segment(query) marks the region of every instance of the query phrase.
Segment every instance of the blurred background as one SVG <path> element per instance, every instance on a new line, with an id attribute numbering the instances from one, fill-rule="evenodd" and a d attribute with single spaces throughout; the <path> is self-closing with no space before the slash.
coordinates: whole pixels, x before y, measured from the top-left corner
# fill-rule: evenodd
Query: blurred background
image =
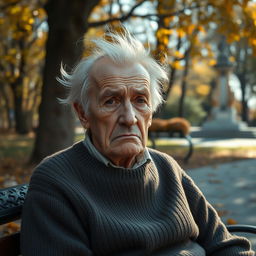
<path id="1" fill-rule="evenodd" d="M 55 80 L 58 76 L 61 62 L 69 72 L 79 59 L 89 54 L 92 47 L 90 39 L 103 35 L 110 26 L 118 32 L 122 32 L 121 23 L 150 50 L 155 59 L 161 63 L 166 63 L 169 74 L 169 83 L 162 88 L 166 102 L 154 117 L 166 119 L 177 117 L 185 118 L 191 124 L 190 133 L 194 142 L 194 152 L 188 163 L 184 164 L 182 160 L 186 150 L 182 142 L 172 143 L 166 138 L 158 142 L 158 148 L 176 157 L 185 168 L 190 168 L 247 158 L 255 158 L 256 154 L 255 136 L 256 112 L 256 0 L 143 0 L 0 0 L 0 186 L 4 187 L 21 183 L 28 182 L 34 165 L 46 156 L 64 148 L 83 137 L 83 132 L 69 107 L 59 104 L 58 99 L 65 97 L 67 90 Z M 227 139 L 232 139 L 233 145 L 230 147 Z"/>

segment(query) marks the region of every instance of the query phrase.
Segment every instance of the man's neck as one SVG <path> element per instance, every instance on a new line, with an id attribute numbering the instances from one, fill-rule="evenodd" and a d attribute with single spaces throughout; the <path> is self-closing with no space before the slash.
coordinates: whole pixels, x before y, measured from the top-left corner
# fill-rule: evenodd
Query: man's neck
<path id="1" fill-rule="evenodd" d="M 147 149 L 139 155 L 131 160 L 132 161 L 122 162 L 117 162 L 117 164 L 112 162 L 111 160 L 106 158 L 105 156 L 101 154 L 93 144 L 89 134 L 87 130 L 85 140 L 84 139 L 84 144 L 87 148 L 92 156 L 96 158 L 107 166 L 109 166 L 109 165 L 116 168 L 121 168 L 119 167 L 126 168 L 134 169 L 140 166 L 146 162 L 152 160 L 150 155 Z"/>

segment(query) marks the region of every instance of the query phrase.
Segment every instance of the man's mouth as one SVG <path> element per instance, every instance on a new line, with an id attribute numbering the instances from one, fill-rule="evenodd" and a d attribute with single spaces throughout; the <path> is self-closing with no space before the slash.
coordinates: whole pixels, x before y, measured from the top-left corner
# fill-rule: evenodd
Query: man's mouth
<path id="1" fill-rule="evenodd" d="M 132 138 L 136 138 L 140 139 L 139 135 L 135 134 L 123 134 L 116 136 L 114 139 L 114 140 L 119 139 L 125 139 L 128 138 L 126 139 Z"/>

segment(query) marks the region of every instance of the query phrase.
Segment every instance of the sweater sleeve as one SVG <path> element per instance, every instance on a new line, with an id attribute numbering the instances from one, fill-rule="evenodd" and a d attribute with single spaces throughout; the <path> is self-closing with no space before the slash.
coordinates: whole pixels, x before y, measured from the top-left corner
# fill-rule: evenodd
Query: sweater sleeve
<path id="1" fill-rule="evenodd" d="M 202 193 L 189 176 L 183 171 L 182 181 L 183 185 L 190 208 L 194 219 L 198 226 L 199 230 L 199 235 L 196 241 L 207 251 L 207 255 L 218 256 L 216 255 L 235 256 L 241 255 L 246 256 L 252 256 L 256 254 L 251 250 L 249 241 L 245 238 L 236 236 L 230 234 L 220 219 L 217 213 L 213 207 L 209 204 Z"/>
<path id="2" fill-rule="evenodd" d="M 46 256 L 55 256 L 60 255 L 64 256 L 93 255 L 89 248 L 89 240 L 85 231 L 74 209 L 69 201 L 59 189 L 56 189 L 51 182 L 40 182 L 40 187 L 38 182 L 35 177 L 31 182 L 29 190 L 23 207 L 21 233 L 21 251 L 23 256 Z"/>

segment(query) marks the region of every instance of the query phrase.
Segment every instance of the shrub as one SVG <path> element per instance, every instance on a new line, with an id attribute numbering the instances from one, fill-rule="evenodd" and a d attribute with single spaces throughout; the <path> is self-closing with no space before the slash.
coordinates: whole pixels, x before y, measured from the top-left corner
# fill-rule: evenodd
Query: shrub
<path id="1" fill-rule="evenodd" d="M 184 114 L 184 118 L 185 118 L 193 125 L 199 125 L 203 122 L 205 118 L 207 113 L 203 109 L 201 100 L 191 96 L 185 98 Z M 178 105 L 179 103 L 178 98 L 173 99 L 171 98 L 163 107 L 161 111 L 159 116 L 164 119 L 172 118 L 178 116 Z"/>

